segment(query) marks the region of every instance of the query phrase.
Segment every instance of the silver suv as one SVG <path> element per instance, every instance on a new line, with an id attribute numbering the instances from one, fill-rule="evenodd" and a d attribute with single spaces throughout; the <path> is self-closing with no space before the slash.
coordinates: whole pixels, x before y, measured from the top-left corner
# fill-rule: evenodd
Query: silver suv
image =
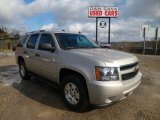
<path id="1" fill-rule="evenodd" d="M 96 44 L 92 41 L 88 39 L 85 35 L 61 32 L 54 32 L 44 31 L 40 30 L 42 31 L 38 31 L 27 33 L 22 36 L 18 42 L 16 50 L 16 59 L 19 66 L 20 77 L 21 76 L 23 80 L 29 79 L 31 75 L 35 75 L 46 80 L 52 81 L 60 86 L 62 93 L 63 99 L 67 106 L 73 110 L 80 111 L 84 110 L 89 104 L 92 104 L 100 106 L 107 105 L 112 103 L 123 99 L 132 94 L 134 90 L 138 87 L 141 81 L 142 74 L 139 70 L 139 63 L 137 57 L 131 54 L 115 50 L 109 49 L 102 49 Z"/>

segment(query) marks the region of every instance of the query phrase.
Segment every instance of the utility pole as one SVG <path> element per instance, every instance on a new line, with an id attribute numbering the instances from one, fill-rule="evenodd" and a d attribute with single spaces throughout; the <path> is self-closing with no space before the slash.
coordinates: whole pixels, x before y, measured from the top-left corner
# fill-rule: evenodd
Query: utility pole
<path id="1" fill-rule="evenodd" d="M 111 24 L 110 26 L 111 20 L 110 16 L 109 18 L 109 22 L 108 33 L 108 44 L 110 44 L 110 30 L 111 26 L 110 28 Z"/>
<path id="2" fill-rule="evenodd" d="M 155 54 L 157 54 L 158 44 L 158 28 L 156 28 L 156 43 Z"/>
<path id="3" fill-rule="evenodd" d="M 98 43 L 98 17 L 96 17 L 96 43 Z"/>
<path id="4" fill-rule="evenodd" d="M 143 31 L 144 43 L 143 50 L 143 54 L 145 54 L 146 43 L 145 39 L 146 33 L 145 35 L 146 31 L 146 28 L 144 28 Z"/>

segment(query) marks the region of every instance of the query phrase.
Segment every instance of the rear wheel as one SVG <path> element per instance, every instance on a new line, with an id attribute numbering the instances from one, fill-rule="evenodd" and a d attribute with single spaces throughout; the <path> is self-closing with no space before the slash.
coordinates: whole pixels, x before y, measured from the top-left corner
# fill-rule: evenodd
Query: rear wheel
<path id="1" fill-rule="evenodd" d="M 73 110 L 77 111 L 81 111 L 87 108 L 89 104 L 88 94 L 86 89 L 86 85 L 83 83 L 82 78 L 77 75 L 71 75 L 64 77 L 64 78 L 62 82 L 62 93 L 64 101 L 68 107 L 72 109 Z"/>
<path id="2" fill-rule="evenodd" d="M 30 77 L 27 70 L 24 62 L 22 60 L 19 64 L 19 71 L 20 75 L 23 80 L 27 80 L 31 78 Z"/>

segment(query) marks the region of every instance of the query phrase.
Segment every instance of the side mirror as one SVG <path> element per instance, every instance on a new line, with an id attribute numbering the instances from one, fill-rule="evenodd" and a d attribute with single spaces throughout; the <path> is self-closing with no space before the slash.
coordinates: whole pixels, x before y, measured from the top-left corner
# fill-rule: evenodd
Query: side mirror
<path id="1" fill-rule="evenodd" d="M 44 44 L 40 44 L 39 47 L 40 50 L 49 51 L 54 52 L 55 50 L 55 46 L 54 48 L 51 44 L 47 43 L 42 43 Z"/>

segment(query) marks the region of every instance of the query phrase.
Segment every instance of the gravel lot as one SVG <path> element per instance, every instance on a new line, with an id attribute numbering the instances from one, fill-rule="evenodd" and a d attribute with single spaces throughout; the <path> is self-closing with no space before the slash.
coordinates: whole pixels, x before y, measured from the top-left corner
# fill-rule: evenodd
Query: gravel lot
<path id="1" fill-rule="evenodd" d="M 35 79 L 32 79 L 28 81 L 21 81 L 20 77 L 18 73 L 18 68 L 15 62 L 14 53 L 8 54 L 0 54 L 0 113 L 0 120 L 62 120 L 120 120 L 160 120 L 160 56 L 149 56 L 137 55 L 140 60 L 141 66 L 141 70 L 143 74 L 142 83 L 134 93 L 134 94 L 126 99 L 111 106 L 100 108 L 92 108 L 82 113 L 76 113 L 68 109 L 64 104 L 60 96 L 59 89 L 48 85 L 41 82 Z"/>

